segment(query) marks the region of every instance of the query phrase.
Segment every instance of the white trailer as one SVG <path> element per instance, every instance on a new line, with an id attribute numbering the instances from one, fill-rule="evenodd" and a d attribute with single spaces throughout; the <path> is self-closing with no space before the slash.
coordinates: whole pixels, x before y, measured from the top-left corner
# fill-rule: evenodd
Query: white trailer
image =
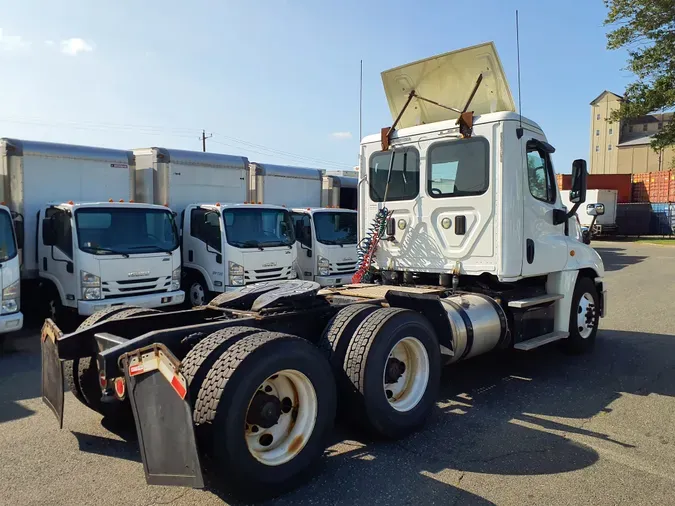
<path id="1" fill-rule="evenodd" d="M 294 266 L 296 256 L 295 242 L 289 211 L 281 206 L 250 204 L 247 172 L 249 165 L 247 158 L 221 154 L 197 152 L 152 147 L 134 150 L 137 176 L 137 194 L 140 201 L 166 204 L 180 216 L 183 259 L 184 286 L 191 304 L 196 307 L 207 303 L 215 295 L 256 282 L 296 278 Z"/>
<path id="2" fill-rule="evenodd" d="M 368 277 L 372 282 L 320 289 L 317 283 L 301 280 L 258 284 L 218 296 L 205 308 L 127 319 L 125 325 L 102 313 L 96 326 L 65 335 L 48 319 L 43 330 L 43 397 L 61 421 L 64 405 L 60 362 L 79 360 L 86 350 L 98 346 L 99 375 L 85 380 L 96 389 L 99 378 L 115 384 L 116 411 L 132 410 L 148 483 L 202 487 L 201 452 L 207 451 L 214 478 L 243 496 L 273 496 L 292 486 L 323 457 L 337 409 L 379 437 L 399 439 L 421 427 L 436 405 L 443 366 L 496 350 L 515 349 L 526 351 L 557 341 L 570 353 L 590 352 L 607 305 L 603 263 L 596 251 L 570 234 L 570 223 L 586 196 L 586 162 L 573 162 L 572 209 L 563 209 L 550 156 L 554 149 L 537 123 L 515 113 L 513 100 L 493 44 L 485 44 L 393 69 L 382 74 L 394 124 L 361 142 L 359 223 L 365 247 L 357 276 Z"/>
<path id="3" fill-rule="evenodd" d="M 179 286 L 180 272 L 180 255 L 177 230 L 172 213 L 165 207 L 131 203 L 135 192 L 133 154 L 126 151 L 51 143 L 1 139 L 2 171 L 5 181 L 3 197 L 10 209 L 22 217 L 21 274 L 24 300 L 38 301 L 53 320 L 72 313 L 86 316 L 113 306 L 133 305 L 148 308 L 156 308 L 183 303 L 184 295 Z"/>
<path id="4" fill-rule="evenodd" d="M 611 233 L 616 231 L 616 220 L 617 202 L 618 194 L 617 190 L 589 189 L 587 193 L 586 205 L 578 212 L 580 227 L 588 228 L 593 236 Z M 570 201 L 568 192 L 561 192 L 562 203 L 570 209 L 572 205 Z M 602 204 L 602 214 L 597 214 L 597 204 Z"/>

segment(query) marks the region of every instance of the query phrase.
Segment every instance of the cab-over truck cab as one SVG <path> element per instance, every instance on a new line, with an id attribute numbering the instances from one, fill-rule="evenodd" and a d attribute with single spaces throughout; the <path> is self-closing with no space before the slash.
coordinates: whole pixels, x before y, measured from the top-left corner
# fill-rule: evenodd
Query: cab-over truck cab
<path id="1" fill-rule="evenodd" d="M 297 266 L 298 276 L 304 280 L 317 281 L 322 287 L 329 286 L 337 286 L 349 283 L 356 269 L 358 259 L 357 252 L 357 212 L 345 209 L 321 208 L 292 209 L 292 215 L 297 243 Z"/>
<path id="2" fill-rule="evenodd" d="M 20 310 L 20 265 L 19 246 L 21 242 L 21 236 L 17 235 L 14 225 L 14 219 L 19 217 L 12 214 L 8 207 L 0 204 L 0 330 L 0 334 L 20 330 L 23 326 L 23 315 Z"/>
<path id="3" fill-rule="evenodd" d="M 46 205 L 38 214 L 36 260 L 42 285 L 49 293 L 47 301 L 52 317 L 58 318 L 65 309 L 84 316 L 118 305 L 131 305 L 149 308 L 156 308 L 181 304 L 184 300 L 184 293 L 180 288 L 181 271 L 178 233 L 172 212 L 164 206 L 132 203 L 80 203 L 69 202 Z"/>
<path id="4" fill-rule="evenodd" d="M 295 239 L 290 213 L 283 206 L 250 204 L 189 204 L 182 213 L 182 239 L 183 259 L 186 281 L 185 287 L 191 304 L 197 306 L 203 305 L 216 295 L 258 282 L 288 279 L 295 279 L 297 275 L 294 268 L 296 258 Z"/>

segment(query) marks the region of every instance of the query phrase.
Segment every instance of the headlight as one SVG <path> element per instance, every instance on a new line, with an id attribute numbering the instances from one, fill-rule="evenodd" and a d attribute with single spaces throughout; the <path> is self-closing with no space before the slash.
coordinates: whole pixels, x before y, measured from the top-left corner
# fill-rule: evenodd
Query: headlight
<path id="1" fill-rule="evenodd" d="M 101 284 L 100 277 L 82 270 L 80 271 L 81 283 L 82 287 L 100 287 Z"/>
<path id="2" fill-rule="evenodd" d="M 13 313 L 18 311 L 20 306 L 20 281 L 18 280 L 13 283 L 7 287 L 3 289 L 2 294 L 2 303 L 1 307 L 0 312 L 4 314 Z"/>
<path id="3" fill-rule="evenodd" d="M 90 273 L 86 271 L 80 270 L 80 278 L 82 290 L 82 300 L 97 300 L 101 299 L 101 281 L 99 276 Z"/>
<path id="4" fill-rule="evenodd" d="M 83 299 L 86 300 L 97 300 L 101 299 L 101 289 L 97 287 L 95 288 L 83 288 Z"/>
<path id="5" fill-rule="evenodd" d="M 317 260 L 318 270 L 318 274 L 321 276 L 326 276 L 330 274 L 330 261 L 326 258 L 318 255 Z"/>
<path id="6" fill-rule="evenodd" d="M 181 268 L 179 267 L 172 271 L 171 291 L 176 291 L 180 289 L 181 279 Z"/>
<path id="7" fill-rule="evenodd" d="M 295 269 L 292 269 L 289 275 L 289 279 L 296 279 L 298 277 L 297 273 Z"/>
<path id="8" fill-rule="evenodd" d="M 228 265 L 229 284 L 232 286 L 241 286 L 245 285 L 244 267 L 229 260 Z"/>

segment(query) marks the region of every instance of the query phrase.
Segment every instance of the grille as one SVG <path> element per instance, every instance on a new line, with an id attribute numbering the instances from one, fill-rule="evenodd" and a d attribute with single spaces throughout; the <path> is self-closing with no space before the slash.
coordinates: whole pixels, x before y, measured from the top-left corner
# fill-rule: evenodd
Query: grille
<path id="1" fill-rule="evenodd" d="M 171 281 L 171 275 L 164 277 L 146 278 L 132 279 L 128 279 L 106 282 L 102 282 L 102 292 L 103 298 L 108 299 L 124 297 L 129 296 L 150 294 L 166 292 L 170 289 Z"/>
<path id="2" fill-rule="evenodd" d="M 330 270 L 331 274 L 342 274 L 355 272 L 357 269 L 357 264 L 354 260 L 353 262 L 338 262 L 330 264 Z"/>
<path id="3" fill-rule="evenodd" d="M 246 284 L 264 281 L 280 280 L 289 278 L 292 269 L 289 265 L 288 267 L 274 268 L 269 268 L 254 270 L 245 270 L 245 282 Z"/>

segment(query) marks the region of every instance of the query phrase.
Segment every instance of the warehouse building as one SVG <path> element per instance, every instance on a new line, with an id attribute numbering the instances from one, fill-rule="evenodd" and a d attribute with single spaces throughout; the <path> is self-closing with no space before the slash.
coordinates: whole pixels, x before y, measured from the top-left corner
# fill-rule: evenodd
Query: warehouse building
<path id="1" fill-rule="evenodd" d="M 608 119 L 613 111 L 619 109 L 624 97 L 606 90 L 591 102 L 590 161 L 590 174 L 633 174 L 669 170 L 675 167 L 675 145 L 655 152 L 651 147 L 650 143 L 654 135 L 673 119 L 673 113 L 656 113 L 629 120 L 622 120 L 618 123 Z"/>

